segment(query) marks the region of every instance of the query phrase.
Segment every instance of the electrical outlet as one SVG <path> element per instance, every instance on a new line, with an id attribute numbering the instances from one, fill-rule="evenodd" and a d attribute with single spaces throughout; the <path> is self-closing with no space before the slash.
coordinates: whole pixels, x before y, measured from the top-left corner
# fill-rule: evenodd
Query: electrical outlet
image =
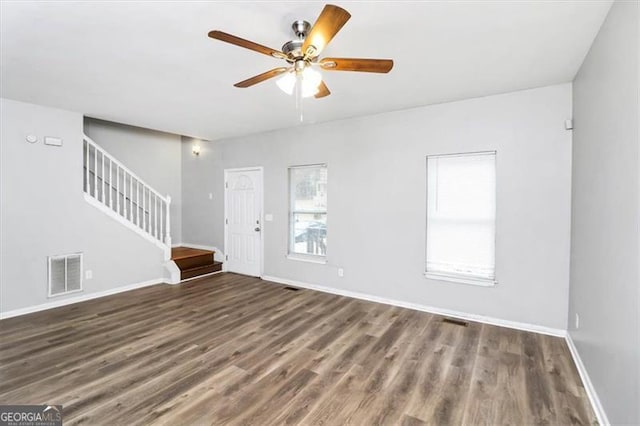
<path id="1" fill-rule="evenodd" d="M 580 325 L 580 319 L 579 314 L 576 313 L 575 316 L 575 328 L 578 329 L 579 329 Z"/>
<path id="2" fill-rule="evenodd" d="M 85 273 L 85 279 L 90 280 L 88 279 L 92 279 L 92 270 L 86 270 Z"/>
<path id="3" fill-rule="evenodd" d="M 209 200 L 212 200 L 213 198 L 213 194 L 211 193 L 208 194 Z"/>
<path id="4" fill-rule="evenodd" d="M 344 272 L 343 268 L 338 268 L 337 273 L 339 277 L 344 277 Z"/>

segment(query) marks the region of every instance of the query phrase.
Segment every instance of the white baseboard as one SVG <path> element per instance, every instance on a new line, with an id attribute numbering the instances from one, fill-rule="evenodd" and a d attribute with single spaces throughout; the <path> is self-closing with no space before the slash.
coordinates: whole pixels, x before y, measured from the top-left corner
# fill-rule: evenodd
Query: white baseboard
<path id="1" fill-rule="evenodd" d="M 181 244 L 181 246 L 204 250 L 214 251 L 215 253 L 214 258 L 215 256 L 215 260 L 220 262 L 224 262 L 224 254 L 221 250 L 214 246 L 204 245 L 185 242 Z"/>
<path id="2" fill-rule="evenodd" d="M 37 312 L 77 303 L 103 297 L 132 290 L 153 285 L 160 284 L 165 282 L 165 278 L 158 278 L 142 282 L 93 293 L 85 294 L 73 297 L 53 301 L 38 305 L 4 312 L 0 312 L 0 319 L 5 319 Z"/>
<path id="3" fill-rule="evenodd" d="M 261 276 L 263 280 L 304 288 L 374 302 L 421 311 L 455 318 L 526 331 L 565 338 L 566 334 L 566 330 L 525 323 L 517 322 L 496 318 L 462 312 L 428 306 L 366 294 L 305 283 L 293 280 L 270 276 Z"/>
<path id="4" fill-rule="evenodd" d="M 566 341 L 586 391 L 598 421 L 601 426 L 606 426 L 610 425 L 608 418 L 586 369 L 582 361 L 576 346 L 573 341 L 569 332 L 567 332 Z"/>

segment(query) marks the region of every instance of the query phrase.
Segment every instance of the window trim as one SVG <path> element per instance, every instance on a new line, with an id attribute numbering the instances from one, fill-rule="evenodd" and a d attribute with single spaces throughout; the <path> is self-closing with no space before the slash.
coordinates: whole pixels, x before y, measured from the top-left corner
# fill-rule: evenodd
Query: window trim
<path id="1" fill-rule="evenodd" d="M 299 253 L 292 250 L 293 232 L 293 219 L 295 214 L 324 214 L 326 219 L 327 227 L 327 236 L 328 234 L 328 190 L 327 193 L 327 206 L 326 210 L 294 210 L 295 201 L 292 192 L 292 187 L 291 172 L 293 169 L 316 168 L 324 168 L 328 170 L 328 163 L 314 163 L 310 164 L 289 166 L 287 170 L 289 208 L 288 217 L 288 232 L 287 253 L 286 258 L 291 260 L 302 261 L 312 263 L 323 264 L 327 264 L 328 244 L 324 255 L 304 253 Z"/>
<path id="2" fill-rule="evenodd" d="M 425 241 L 424 269 L 423 273 L 426 279 L 479 286 L 484 287 L 492 287 L 498 284 L 497 275 L 497 231 L 498 181 L 497 177 L 498 165 L 498 161 L 497 150 L 487 150 L 485 151 L 477 151 L 456 153 L 440 154 L 429 154 L 425 158 Z M 427 270 L 428 243 L 429 201 L 429 169 L 428 162 L 430 158 L 444 158 L 474 156 L 480 156 L 482 155 L 493 155 L 494 159 L 496 175 L 495 184 L 495 206 L 494 229 L 494 278 L 488 278 L 476 275 L 436 272 Z"/>

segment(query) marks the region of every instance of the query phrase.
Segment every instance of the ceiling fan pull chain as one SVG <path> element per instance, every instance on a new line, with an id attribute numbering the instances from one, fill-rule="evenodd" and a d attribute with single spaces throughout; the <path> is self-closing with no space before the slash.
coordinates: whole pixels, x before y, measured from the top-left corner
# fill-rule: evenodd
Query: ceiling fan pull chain
<path id="1" fill-rule="evenodd" d="M 295 94 L 296 110 L 299 117 L 300 124 L 302 123 L 304 118 L 303 103 L 303 77 L 302 72 L 296 72 Z"/>

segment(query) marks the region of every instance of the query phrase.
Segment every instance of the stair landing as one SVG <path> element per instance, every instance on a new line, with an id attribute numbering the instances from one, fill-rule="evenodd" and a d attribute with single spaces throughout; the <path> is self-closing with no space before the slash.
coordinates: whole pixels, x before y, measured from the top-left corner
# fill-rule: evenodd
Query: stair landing
<path id="1" fill-rule="evenodd" d="M 221 271 L 222 267 L 222 263 L 214 260 L 214 251 L 205 250 L 187 247 L 174 247 L 172 250 L 172 259 L 181 271 L 181 280 L 183 280 Z"/>

